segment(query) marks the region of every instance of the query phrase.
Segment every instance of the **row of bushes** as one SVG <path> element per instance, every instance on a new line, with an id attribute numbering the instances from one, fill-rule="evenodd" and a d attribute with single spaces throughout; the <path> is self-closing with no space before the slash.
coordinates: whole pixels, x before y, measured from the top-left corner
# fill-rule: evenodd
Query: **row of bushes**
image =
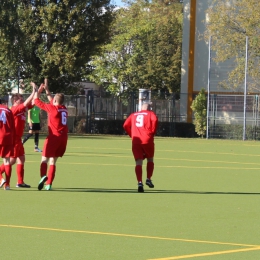
<path id="1" fill-rule="evenodd" d="M 79 133 L 84 133 L 88 132 L 94 134 L 101 134 L 122 135 L 126 134 L 123 127 L 124 120 L 91 120 L 89 127 L 86 123 L 85 117 L 80 119 L 76 119 L 74 123 L 74 131 L 72 132 Z M 194 125 L 190 123 L 168 122 L 159 122 L 156 136 L 161 136 L 168 137 L 166 136 L 177 137 L 198 137 L 198 135 L 196 134 Z M 86 129 L 90 129 L 90 131 L 86 131 Z"/>
<path id="2" fill-rule="evenodd" d="M 229 139 L 242 140 L 243 138 L 243 134 L 244 128 L 243 130 L 243 125 L 234 125 L 228 124 L 224 125 L 225 124 L 222 125 L 210 126 L 209 131 L 209 137 L 211 138 L 224 139 Z M 246 129 L 245 134 L 246 140 L 260 140 L 260 127 L 256 126 L 246 126 Z"/>
<path id="3" fill-rule="evenodd" d="M 168 137 L 166 136 L 175 137 L 181 137 L 187 138 L 199 137 L 195 131 L 195 126 L 191 123 L 169 122 L 159 122 L 157 132 L 157 136 Z M 224 139 L 243 140 L 243 125 L 238 125 L 224 124 L 222 125 L 211 125 L 209 129 L 209 138 Z M 95 134 L 102 134 L 121 135 L 125 134 L 123 127 L 124 120 L 91 120 L 90 133 Z M 68 123 L 69 129 L 71 133 L 76 133 L 81 134 L 86 133 L 87 126 L 86 123 L 86 118 L 81 118 L 69 117 Z M 260 140 L 260 127 L 256 126 L 246 126 L 246 140 Z M 47 118 L 42 121 L 42 131 L 47 133 Z"/>

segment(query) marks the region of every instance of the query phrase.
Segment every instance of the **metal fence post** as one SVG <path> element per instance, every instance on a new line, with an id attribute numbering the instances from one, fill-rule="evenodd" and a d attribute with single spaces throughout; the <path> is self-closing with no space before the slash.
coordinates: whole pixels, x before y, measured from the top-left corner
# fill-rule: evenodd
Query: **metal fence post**
<path id="1" fill-rule="evenodd" d="M 92 90 L 88 91 L 88 92 L 86 96 L 86 125 L 85 124 L 86 130 L 85 128 L 86 133 L 91 133 L 91 125 L 92 121 L 93 109 L 94 93 L 93 90 Z"/>
<path id="2" fill-rule="evenodd" d="M 245 72 L 244 89 L 244 116 L 243 133 L 243 140 L 246 140 L 246 108 L 247 102 L 246 104 L 247 92 L 247 70 L 248 54 L 248 36 L 246 36 L 246 47 L 245 64 Z"/>
<path id="3" fill-rule="evenodd" d="M 206 135 L 207 140 L 209 137 L 209 115 L 210 117 L 209 113 L 210 91 L 210 78 L 211 62 L 211 37 L 210 35 L 209 42 L 209 49 L 208 66 L 208 80 L 207 93 L 208 91 L 207 100 L 207 118 Z"/>
<path id="4" fill-rule="evenodd" d="M 170 119 L 170 131 L 169 136 L 174 137 L 175 133 L 175 126 L 176 116 L 175 101 L 175 93 L 173 93 L 171 99 L 171 105 L 172 107 L 170 111 L 171 112 Z M 175 117 L 175 121 L 174 119 Z"/>

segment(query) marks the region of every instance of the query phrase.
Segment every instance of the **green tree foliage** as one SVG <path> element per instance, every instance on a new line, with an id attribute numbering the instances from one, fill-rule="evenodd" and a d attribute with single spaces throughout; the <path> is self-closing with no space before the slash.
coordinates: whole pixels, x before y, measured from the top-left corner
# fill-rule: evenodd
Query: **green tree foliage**
<path id="1" fill-rule="evenodd" d="M 207 100 L 204 87 L 201 90 L 193 101 L 191 107 L 191 108 L 194 113 L 195 120 L 194 118 L 194 120 L 195 130 L 198 135 L 202 137 L 204 136 L 207 128 Z"/>
<path id="2" fill-rule="evenodd" d="M 67 92 L 64 86 L 73 81 L 81 81 L 88 73 L 90 57 L 98 53 L 101 46 L 109 39 L 109 31 L 110 25 L 113 20 L 113 6 L 111 6 L 109 0 L 42 0 L 1 0 L 0 13 L 0 76 L 3 79 L 17 77 L 18 68 L 20 68 L 20 77 L 28 80 L 33 80 L 40 83 L 44 77 L 48 77 L 50 82 L 50 89 L 53 91 L 60 91 Z"/>
<path id="3" fill-rule="evenodd" d="M 105 45 L 102 50 L 104 54 L 94 56 L 91 64 L 94 68 L 91 79 L 99 84 L 103 84 L 112 93 L 119 93 L 122 87 L 123 90 L 132 91 L 142 88 L 154 90 L 166 90 L 170 92 L 178 92 L 180 88 L 181 68 L 182 19 L 182 4 L 169 1 L 155 1 L 149 2 L 145 0 L 138 0 L 134 2 L 127 2 L 130 4 L 128 8 L 121 8 L 116 13 L 116 18 L 112 28 L 111 42 Z"/>
<path id="4" fill-rule="evenodd" d="M 252 91 L 259 90 L 260 70 L 259 71 L 260 61 L 260 36 L 259 32 L 260 16 L 260 7 L 259 0 L 214 0 L 212 6 L 207 11 L 209 19 L 206 24 L 207 30 L 204 38 L 208 41 L 209 37 L 212 36 L 212 50 L 216 52 L 216 62 L 222 62 L 228 60 L 234 60 L 236 66 L 229 74 L 228 80 L 222 82 L 222 86 L 235 88 L 239 86 L 244 82 L 245 72 L 246 36 L 249 36 L 248 61 L 248 89 Z"/>

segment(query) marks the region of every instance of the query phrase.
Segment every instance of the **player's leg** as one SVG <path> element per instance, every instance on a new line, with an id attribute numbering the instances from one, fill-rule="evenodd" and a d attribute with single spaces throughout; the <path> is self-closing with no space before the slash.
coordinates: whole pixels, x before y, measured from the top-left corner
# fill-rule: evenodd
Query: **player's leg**
<path id="1" fill-rule="evenodd" d="M 138 184 L 138 192 L 144 192 L 142 178 L 142 172 L 143 156 L 143 152 L 141 144 L 136 144 L 132 143 L 132 151 L 135 161 L 135 171 L 136 177 Z"/>
<path id="2" fill-rule="evenodd" d="M 55 177 L 56 169 L 56 162 L 58 158 L 59 157 L 51 157 L 49 161 L 49 162 L 48 179 L 46 183 L 45 190 L 51 190 L 52 184 Z"/>
<path id="3" fill-rule="evenodd" d="M 52 183 L 55 177 L 56 169 L 56 162 L 58 158 L 63 156 L 66 150 L 67 138 L 67 136 L 58 136 L 50 135 L 45 139 L 43 151 L 43 156 L 44 156 L 50 159 L 49 161 L 48 180 L 46 180 L 46 185 L 45 189 L 50 191 Z"/>
<path id="4" fill-rule="evenodd" d="M 5 171 L 5 166 L 3 162 L 0 166 L 0 189 L 2 187 L 5 182 L 5 180 L 3 176 L 3 174 Z"/>
<path id="5" fill-rule="evenodd" d="M 38 186 L 38 190 L 42 190 L 43 187 L 45 182 L 48 180 L 47 173 L 48 164 L 49 158 L 44 156 L 42 156 L 40 168 L 40 174 L 41 178 L 39 183 Z"/>
<path id="6" fill-rule="evenodd" d="M 146 184 L 147 186 L 148 184 L 149 188 L 154 188 L 154 184 L 152 182 L 151 177 L 153 176 L 154 168 L 154 159 L 153 161 L 154 153 L 154 143 L 144 144 L 143 149 L 144 149 L 147 160 L 146 171 L 147 175 Z"/>
<path id="7" fill-rule="evenodd" d="M 10 190 L 10 182 L 12 170 L 12 165 L 15 164 L 16 160 L 15 158 L 11 158 L 7 157 L 9 158 L 4 158 L 4 169 L 6 177 L 5 188 L 5 190 Z"/>
<path id="8" fill-rule="evenodd" d="M 136 163 L 135 170 L 136 176 L 138 183 L 138 192 L 144 192 L 142 178 L 142 169 L 143 159 L 138 159 L 134 162 Z"/>
<path id="9" fill-rule="evenodd" d="M 35 146 L 35 150 L 33 151 L 38 152 L 43 152 L 41 151 L 43 150 L 39 149 L 38 145 L 39 147 L 39 132 L 41 128 L 41 127 L 40 123 L 34 123 L 32 127 L 34 128 L 32 128 L 33 130 L 35 135 L 34 140 Z"/>
<path id="10" fill-rule="evenodd" d="M 153 158 L 147 158 L 147 168 L 146 166 L 147 173 L 146 186 L 147 184 L 150 188 L 154 188 L 154 184 L 152 182 L 151 178 L 153 174 L 154 169 L 154 165 Z"/>
<path id="11" fill-rule="evenodd" d="M 23 155 L 18 157 L 17 158 L 17 162 L 16 160 L 17 164 L 16 166 L 17 178 L 17 183 L 16 187 L 19 188 L 30 188 L 31 186 L 25 183 L 24 182 L 24 169 L 25 159 L 25 155 Z"/>
<path id="12" fill-rule="evenodd" d="M 39 147 L 39 131 L 35 131 L 35 136 L 34 140 L 35 144 L 35 151 L 39 152 L 43 152 L 41 151 L 43 150 L 39 149 L 38 145 Z"/>
<path id="13" fill-rule="evenodd" d="M 59 147 L 59 143 L 57 142 L 57 138 L 56 136 L 48 135 L 44 142 L 43 149 L 41 164 L 40 170 L 41 178 L 41 179 L 39 183 L 38 188 L 40 190 L 43 188 L 44 184 L 51 176 L 47 175 L 48 162 L 50 158 L 54 158 L 54 156 L 56 152 L 58 147 Z M 51 167 L 52 169 L 54 168 L 52 167 Z M 53 160 L 52 163 L 53 165 Z"/>
<path id="14" fill-rule="evenodd" d="M 25 183 L 24 182 L 24 172 L 25 156 L 25 152 L 24 147 L 20 139 L 17 139 L 15 144 L 14 151 L 14 156 L 11 156 L 16 159 L 17 166 L 16 167 L 17 179 L 17 183 L 16 187 L 19 188 L 30 188 L 31 186 Z"/>
<path id="15" fill-rule="evenodd" d="M 4 184 L 5 189 L 8 190 L 10 189 L 10 181 L 12 170 L 12 166 L 16 161 L 16 159 L 15 158 L 11 159 L 11 155 L 12 157 L 14 153 L 14 149 L 13 145 L 9 145 L 4 146 L 0 146 L 0 150 L 1 156 L 3 159 L 3 163 L 0 168 L 1 168 L 1 173 L 4 173 L 5 171 L 6 179 L 2 178 L 0 181 L 0 186 L 1 188 Z M 2 174 L 1 175 L 2 177 Z"/>
<path id="16" fill-rule="evenodd" d="M 4 169 L 6 176 L 6 180 L 2 183 L 1 188 L 4 184 L 5 187 L 5 190 L 10 190 L 10 180 L 12 171 L 12 167 L 10 162 L 10 158 L 8 157 L 9 158 L 5 157 L 7 158 L 3 158 L 3 163 L 5 170 Z"/>
<path id="17" fill-rule="evenodd" d="M 39 131 L 35 131 L 35 136 L 34 140 L 35 144 L 35 148 L 38 148 L 39 140 Z"/>
<path id="18" fill-rule="evenodd" d="M 38 145 L 39 147 L 39 135 L 40 127 L 40 123 L 34 123 L 32 127 L 32 128 L 34 132 L 34 139 L 35 147 L 34 151 L 37 152 L 43 152 L 41 151 L 43 150 L 39 149 Z"/>
<path id="19" fill-rule="evenodd" d="M 3 173 L 5 172 L 4 165 L 4 158 L 5 158 L 9 157 L 5 151 L 5 146 L 4 146 L 0 144 L 0 157 L 3 158 L 3 162 L 0 166 L 0 188 L 4 185 L 6 181 L 3 177 Z"/>
<path id="20" fill-rule="evenodd" d="M 5 165 L 4 161 L 8 160 L 8 163 L 6 163 L 7 164 L 10 164 L 10 157 L 13 153 L 13 146 L 0 146 L 1 152 L 1 156 L 2 158 L 6 158 L 0 166 L 0 189 L 3 186 L 6 181 L 5 180 L 3 176 L 3 173 L 5 173 Z"/>
<path id="21" fill-rule="evenodd" d="M 135 162 L 136 166 L 135 164 L 135 170 L 136 176 L 138 183 L 141 182 L 142 182 L 142 167 L 143 161 L 142 159 L 139 159 L 135 160 Z"/>
<path id="22" fill-rule="evenodd" d="M 43 147 L 43 151 L 41 160 L 40 169 L 40 177 L 43 178 L 44 182 L 47 181 L 47 177 L 46 179 L 47 173 L 48 163 L 50 156 L 51 158 L 52 149 L 53 151 L 52 143 L 54 143 L 52 139 L 51 141 L 49 136 L 48 135 L 44 142 Z M 41 183 L 40 181 L 39 185 Z"/>
<path id="23" fill-rule="evenodd" d="M 30 128 L 30 125 L 29 127 L 29 132 L 24 138 L 22 141 L 23 145 L 32 135 L 33 137 L 33 132 Z"/>

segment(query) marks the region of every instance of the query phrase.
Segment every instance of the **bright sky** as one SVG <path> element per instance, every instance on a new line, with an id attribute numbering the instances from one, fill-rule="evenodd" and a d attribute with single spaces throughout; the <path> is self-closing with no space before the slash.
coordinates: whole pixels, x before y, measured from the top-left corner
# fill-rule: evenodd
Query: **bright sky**
<path id="1" fill-rule="evenodd" d="M 116 5 L 120 7 L 125 5 L 125 3 L 124 3 L 120 0 L 111 0 L 111 3 Z"/>

